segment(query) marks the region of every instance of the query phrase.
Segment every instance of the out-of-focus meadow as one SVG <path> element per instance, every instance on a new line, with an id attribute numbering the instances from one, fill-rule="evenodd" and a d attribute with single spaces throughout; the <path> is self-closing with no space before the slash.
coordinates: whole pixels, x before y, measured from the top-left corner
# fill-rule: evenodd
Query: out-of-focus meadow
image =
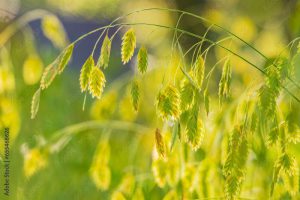
<path id="1" fill-rule="evenodd" d="M 290 55 L 289 49 L 285 48 L 288 43 L 300 35 L 300 1 L 294 0 L 197 0 L 154 0 L 148 1 L 131 0 L 0 0 L 0 124 L 1 130 L 0 145 L 2 162 L 4 158 L 4 127 L 8 127 L 10 132 L 10 199 L 25 200 L 106 199 L 219 199 L 225 198 L 224 186 L 226 182 L 222 173 L 222 166 L 225 162 L 228 138 L 238 114 L 238 103 L 245 93 L 257 89 L 264 80 L 264 76 L 246 62 L 234 56 L 230 57 L 232 68 L 231 97 L 220 109 L 218 95 L 218 88 L 223 66 L 216 65 L 216 70 L 212 73 L 208 88 L 210 92 L 210 114 L 206 115 L 205 106 L 199 107 L 205 131 L 200 148 L 195 151 L 188 145 L 182 145 L 182 141 L 172 135 L 173 121 L 165 123 L 156 110 L 156 97 L 163 85 L 169 82 L 179 85 L 185 75 L 174 65 L 190 65 L 194 54 L 187 53 L 185 62 L 181 60 L 180 51 L 174 49 L 174 34 L 173 30 L 150 26 L 133 26 L 136 34 L 137 46 L 136 52 L 130 62 L 123 66 L 121 58 L 121 39 L 128 27 L 118 31 L 112 43 L 109 65 L 104 71 L 106 83 L 102 97 L 98 100 L 87 93 L 80 90 L 79 77 L 81 67 L 92 51 L 100 32 L 95 33 L 78 42 L 74 49 L 71 61 L 62 74 L 58 75 L 48 88 L 42 91 L 37 115 L 31 120 L 31 105 L 32 97 L 38 88 L 43 71 L 69 43 L 74 41 L 82 35 L 99 27 L 107 25 L 117 17 L 136 10 L 147 8 L 173 8 L 197 14 L 227 29 L 252 45 L 269 58 L 274 59 L 279 55 Z M 244 179 L 239 196 L 248 199 L 269 199 L 274 163 L 277 158 L 277 149 L 268 147 L 264 144 L 265 136 L 254 132 L 249 138 L 249 150 Z M 210 25 L 190 16 L 180 16 L 180 13 L 157 10 L 151 10 L 133 14 L 121 20 L 126 23 L 149 23 L 175 27 L 203 36 Z M 267 66 L 270 60 L 266 60 L 242 42 L 228 37 L 222 44 L 261 67 Z M 277 105 L 286 117 L 297 125 L 296 131 L 299 135 L 300 104 L 290 98 L 288 93 L 283 92 Z M 300 198 L 298 186 L 291 184 L 289 190 L 280 178 L 273 194 L 275 199 L 296 199 Z M 160 128 L 167 144 L 171 143 L 172 150 L 167 146 L 167 159 L 160 159 L 155 149 L 155 129 Z M 148 48 L 148 67 L 146 75 L 137 76 L 137 51 L 142 45 Z M 209 72 L 216 62 L 227 56 L 228 52 L 221 48 L 212 48 L 207 55 L 205 73 Z M 133 79 L 138 79 L 140 84 L 140 95 L 138 111 L 133 110 L 130 87 Z M 180 36 L 181 49 L 184 53 L 199 40 L 194 37 Z M 227 37 L 225 32 L 213 26 L 207 34 L 210 39 L 217 41 Z M 300 80 L 299 56 L 292 61 L 299 64 L 294 69 L 293 80 Z M 291 144 L 288 150 L 300 161 L 299 146 Z M 300 99 L 300 92 L 291 85 L 286 86 Z M 95 60 L 99 57 L 102 40 L 95 50 Z M 3 193 L 3 182 L 0 181 L 1 199 L 6 197 Z M 111 37 L 118 27 L 114 27 L 107 32 Z M 3 161 L 0 170 L 3 179 Z M 210 45 L 204 42 L 203 49 Z M 47 16 L 52 16 L 47 20 L 42 20 Z M 182 17 L 178 25 L 178 17 Z"/>

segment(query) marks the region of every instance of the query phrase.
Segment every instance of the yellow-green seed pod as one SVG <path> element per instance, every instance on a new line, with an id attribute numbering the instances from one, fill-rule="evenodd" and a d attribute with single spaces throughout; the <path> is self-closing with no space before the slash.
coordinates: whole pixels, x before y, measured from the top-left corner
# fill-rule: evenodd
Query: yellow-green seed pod
<path id="1" fill-rule="evenodd" d="M 178 119 L 180 114 L 180 96 L 178 90 L 172 85 L 168 85 L 168 86 L 162 89 L 157 96 L 157 99 L 156 104 L 159 115 L 164 119 L 172 118 L 173 119 Z"/>
<path id="2" fill-rule="evenodd" d="M 129 29 L 124 35 L 122 38 L 121 52 L 122 60 L 123 64 L 125 64 L 129 62 L 129 61 L 132 57 L 133 56 L 136 45 L 136 38 L 135 33 L 133 29 Z"/>
<path id="3" fill-rule="evenodd" d="M 92 97 L 98 97 L 96 98 L 100 99 L 104 89 L 106 81 L 105 77 L 103 73 L 98 67 L 94 66 L 91 71 L 89 85 L 89 90 L 92 95 Z"/>

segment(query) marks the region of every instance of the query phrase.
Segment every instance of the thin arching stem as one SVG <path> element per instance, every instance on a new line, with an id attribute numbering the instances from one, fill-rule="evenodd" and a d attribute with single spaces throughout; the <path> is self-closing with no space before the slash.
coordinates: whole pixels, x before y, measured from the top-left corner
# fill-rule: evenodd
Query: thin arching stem
<path id="1" fill-rule="evenodd" d="M 79 133 L 82 133 L 89 130 L 102 129 L 116 130 L 125 131 L 135 132 L 143 134 L 145 134 L 151 131 L 150 128 L 144 126 L 140 124 L 128 122 L 120 121 L 100 121 L 94 120 L 96 121 L 88 121 L 76 124 L 71 125 L 59 130 L 52 134 L 53 135 L 48 142 L 45 147 L 51 152 L 56 152 L 62 149 L 70 139 L 70 137 Z M 61 145 L 58 144 L 63 144 Z"/>
<path id="2" fill-rule="evenodd" d="M 150 11 L 154 10 L 161 11 L 165 11 L 172 12 L 181 13 L 182 17 L 184 15 L 191 16 L 195 18 L 199 19 L 205 23 L 218 28 L 231 35 L 239 40 L 245 44 L 250 48 L 256 52 L 262 57 L 266 60 L 268 60 L 270 59 L 252 45 L 237 35 L 225 28 L 217 24 L 216 24 L 209 20 L 205 18 L 195 14 L 189 12 L 176 9 L 166 8 L 145 8 L 147 9 L 143 9 L 135 11 L 134 11 L 115 20 L 116 21 L 130 15 L 141 12 L 146 11 Z M 300 85 L 298 83 L 288 76 L 287 78 L 299 89 L 300 89 Z M 279 68 L 279 66 L 275 63 L 273 63 L 271 64 L 277 68 Z M 299 38 L 297 38 L 293 40 L 295 41 Z"/>
<path id="3" fill-rule="evenodd" d="M 239 54 L 224 46 L 219 44 L 216 42 L 193 33 L 188 31 L 177 28 L 164 25 L 149 23 L 120 23 L 118 24 L 110 25 L 99 28 L 96 29 L 83 35 L 73 42 L 73 43 L 77 43 L 78 42 L 84 38 L 98 31 L 108 28 L 119 26 L 141 26 L 139 25 L 148 26 L 154 26 L 156 27 L 169 29 L 171 30 L 180 32 L 189 36 L 194 37 L 200 39 L 202 39 L 207 42 L 215 45 L 225 50 L 231 54 L 239 58 L 262 73 L 264 75 L 268 77 L 268 75 L 265 71 L 261 69 L 256 65 L 247 59 L 239 55 Z M 293 98 L 300 103 L 300 99 L 290 92 L 288 88 L 281 84 L 281 87 Z"/>

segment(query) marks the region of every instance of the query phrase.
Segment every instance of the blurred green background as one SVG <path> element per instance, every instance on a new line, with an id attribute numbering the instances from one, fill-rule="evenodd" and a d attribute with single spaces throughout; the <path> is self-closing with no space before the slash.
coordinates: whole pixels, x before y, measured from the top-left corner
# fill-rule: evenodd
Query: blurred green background
<path id="1" fill-rule="evenodd" d="M 162 199 L 169 189 L 156 187 L 151 174 L 151 160 L 154 143 L 154 130 L 158 123 L 155 118 L 154 99 L 163 75 L 156 69 L 166 65 L 166 56 L 170 50 L 173 35 L 170 31 L 149 27 L 135 27 L 139 45 L 144 44 L 149 47 L 150 65 L 155 66 L 143 84 L 143 101 L 138 115 L 128 108 L 127 86 L 134 73 L 134 61 L 122 67 L 120 56 L 121 30 L 113 44 L 110 66 L 105 72 L 107 83 L 103 100 L 97 102 L 88 95 L 85 110 L 82 110 L 84 95 L 80 91 L 78 80 L 81 66 L 90 54 L 99 34 L 94 34 L 80 42 L 75 48 L 72 60 L 68 67 L 42 95 L 38 114 L 35 119 L 30 120 L 30 106 L 32 96 L 37 88 L 40 75 L 38 71 L 45 67 L 55 59 L 62 48 L 56 46 L 43 34 L 40 21 L 36 20 L 23 27 L 1 47 L 0 91 L 1 95 L 1 119 L 8 122 L 11 133 L 11 146 L 10 199 L 47 200 L 80 199 L 110 199 L 112 193 L 119 184 L 125 174 L 134 172 L 143 182 L 144 199 Z M 107 24 L 120 15 L 139 9 L 154 7 L 167 7 L 188 11 L 207 18 L 227 28 L 255 46 L 269 57 L 276 56 L 289 41 L 300 35 L 300 1 L 294 0 L 156 0 L 149 1 L 133 0 L 0 0 L 0 33 L 23 14 L 36 9 L 43 9 L 54 13 L 61 22 L 69 41 L 73 41 L 83 34 L 96 28 Z M 148 127 L 144 133 L 132 131 L 101 129 L 85 130 L 71 138 L 67 145 L 57 153 L 48 155 L 45 166 L 28 177 L 23 162 L 32 149 L 42 146 L 50 140 L 55 132 L 65 127 L 95 119 L 101 122 L 109 120 L 119 120 L 138 123 Z M 109 132 L 111 183 L 108 191 L 100 191 L 91 179 L 89 171 L 99 140 Z M 170 12 L 150 11 L 124 19 L 126 21 L 137 22 L 141 21 L 175 26 L 179 15 Z M 232 59 L 233 65 L 238 66 L 235 70 L 241 84 L 247 85 L 251 80 L 248 73 L 258 73 L 239 60 Z M 191 17 L 184 17 L 180 24 L 181 28 L 202 35 L 208 26 Z M 38 55 L 41 68 L 25 70 L 25 63 L 31 55 Z M 233 43 L 227 45 L 260 63 L 259 58 L 246 48 Z M 183 49 L 187 50 L 197 40 L 187 37 L 182 40 Z M 210 37 L 217 40 L 221 35 L 218 30 L 209 32 Z M 213 52 L 213 58 L 220 58 L 225 54 L 220 49 Z M 203 153 L 199 151 L 196 155 L 201 157 Z M 100 46 L 95 51 L 99 56 Z M 32 72 L 32 78 L 25 78 Z M 238 87 L 240 92 L 244 87 Z"/>

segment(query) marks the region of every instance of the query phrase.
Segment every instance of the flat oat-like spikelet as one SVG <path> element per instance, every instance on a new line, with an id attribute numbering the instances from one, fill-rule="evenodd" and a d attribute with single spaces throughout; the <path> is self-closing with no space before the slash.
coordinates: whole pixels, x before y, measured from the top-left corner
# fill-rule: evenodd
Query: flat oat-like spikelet
<path id="1" fill-rule="evenodd" d="M 134 80 L 131 86 L 131 91 L 130 89 L 131 96 L 131 100 L 134 110 L 137 111 L 138 109 L 139 100 L 140 96 L 140 92 L 139 85 L 137 80 Z"/>
<path id="2" fill-rule="evenodd" d="M 103 42 L 101 49 L 99 60 L 98 59 L 97 66 L 99 67 L 103 67 L 104 69 L 108 67 L 110 55 L 111 49 L 111 42 L 110 38 L 106 35 Z"/>
<path id="3" fill-rule="evenodd" d="M 162 157 L 165 157 L 165 144 L 163 140 L 163 138 L 161 134 L 159 129 L 156 129 L 155 134 L 155 141 L 157 153 Z"/>
<path id="4" fill-rule="evenodd" d="M 87 87 L 89 83 L 90 74 L 92 69 L 94 65 L 94 60 L 92 56 L 89 56 L 88 58 L 83 65 L 80 72 L 80 79 L 79 77 L 81 91 L 83 92 L 86 91 Z"/>
<path id="5" fill-rule="evenodd" d="M 62 53 L 59 57 L 58 64 L 58 74 L 61 74 L 65 68 L 71 57 L 73 52 L 74 46 L 74 44 L 72 44 L 68 46 Z"/>
<path id="6" fill-rule="evenodd" d="M 42 90 L 43 90 L 49 87 L 49 86 L 52 82 L 56 76 L 58 71 L 56 65 L 57 65 L 57 61 L 54 61 L 54 62 L 47 66 L 44 71 L 42 76 L 40 86 Z"/>
<path id="7" fill-rule="evenodd" d="M 31 104 L 31 119 L 34 119 L 37 113 L 39 108 L 40 96 L 41 89 L 39 88 L 35 93 L 33 96 Z"/>
<path id="8" fill-rule="evenodd" d="M 168 86 L 160 91 L 157 97 L 157 101 L 156 106 L 157 104 L 157 109 L 162 118 L 166 119 L 169 117 L 173 118 L 174 119 L 178 119 L 180 114 L 180 96 L 178 91 L 175 86 L 169 85 Z"/>
<path id="9" fill-rule="evenodd" d="M 202 56 L 199 56 L 194 64 L 192 69 L 193 71 L 193 78 L 194 78 L 196 83 L 197 83 L 198 88 L 201 88 L 203 83 L 204 76 L 205 70 L 205 64 L 203 59 Z"/>
<path id="10" fill-rule="evenodd" d="M 181 84 L 180 91 L 180 96 L 181 102 L 180 106 L 182 111 L 184 111 L 190 108 L 192 105 L 194 101 L 195 92 L 195 87 L 187 80 L 183 80 Z"/>
<path id="11" fill-rule="evenodd" d="M 89 90 L 93 97 L 96 97 L 100 99 L 103 92 L 103 90 L 105 86 L 105 81 L 106 83 L 105 77 L 103 73 L 98 67 L 94 66 L 91 71 L 89 85 Z"/>
<path id="12" fill-rule="evenodd" d="M 146 72 L 148 65 L 148 55 L 147 50 L 144 46 L 142 47 L 141 47 L 138 53 L 138 61 L 137 59 L 138 63 L 137 61 L 138 65 L 138 69 L 141 74 L 144 74 Z"/>
<path id="13" fill-rule="evenodd" d="M 193 150 L 197 150 L 200 146 L 202 142 L 204 135 L 205 130 L 202 122 L 198 115 L 199 115 L 199 95 L 195 95 L 195 101 L 193 105 L 187 112 L 188 113 L 187 116 L 185 130 L 185 138 L 186 142 L 190 145 Z"/>
<path id="14" fill-rule="evenodd" d="M 129 61 L 132 57 L 134 53 L 134 50 L 136 46 L 136 38 L 134 30 L 131 28 L 126 32 L 122 38 L 121 53 L 122 60 L 123 64 L 125 64 L 129 62 Z"/>
<path id="15" fill-rule="evenodd" d="M 229 143 L 227 157 L 223 167 L 223 173 L 225 177 L 225 193 L 226 199 L 236 199 L 241 189 L 241 186 L 244 176 L 245 167 L 248 155 L 248 145 L 245 133 L 242 126 L 235 126 L 230 138 Z"/>
<path id="16" fill-rule="evenodd" d="M 222 104 L 223 100 L 223 99 L 228 97 L 230 92 L 231 74 L 231 67 L 229 59 L 227 59 L 224 64 L 223 67 L 220 83 L 219 81 L 219 99 L 220 105 Z"/>

